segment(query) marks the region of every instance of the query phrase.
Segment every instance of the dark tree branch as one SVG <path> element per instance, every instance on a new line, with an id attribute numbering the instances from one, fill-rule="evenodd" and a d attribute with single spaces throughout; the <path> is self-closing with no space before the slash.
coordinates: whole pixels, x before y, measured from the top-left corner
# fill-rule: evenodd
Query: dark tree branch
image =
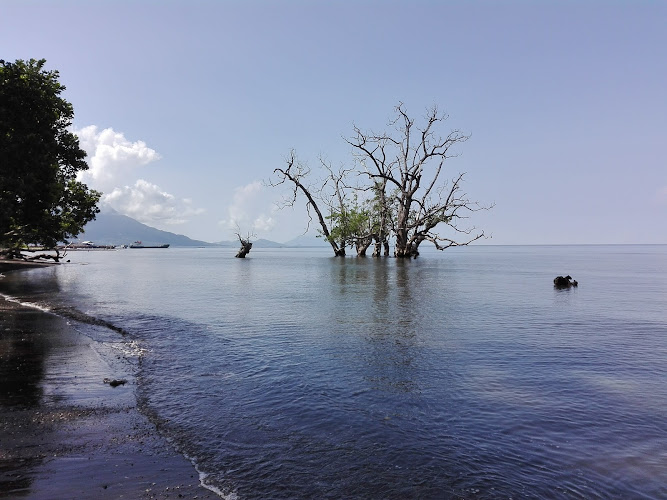
<path id="1" fill-rule="evenodd" d="M 345 251 L 344 247 L 340 248 L 336 242 L 331 237 L 329 229 L 326 223 L 325 219 L 308 187 L 303 184 L 302 180 L 310 171 L 306 169 L 298 162 L 294 149 L 292 150 L 289 157 L 286 159 L 287 167 L 283 169 L 279 168 L 274 169 L 274 174 L 278 174 L 279 181 L 270 185 L 276 186 L 282 184 L 288 180 L 294 183 L 292 203 L 293 205 L 299 190 L 307 198 L 308 204 L 315 212 L 321 227 L 322 233 L 330 244 L 336 256 L 340 256 L 344 255 Z"/>
<path id="2" fill-rule="evenodd" d="M 354 124 L 352 137 L 344 139 L 352 148 L 357 170 L 341 167 L 336 171 L 320 157 L 320 163 L 329 174 L 318 190 L 306 187 L 302 179 L 309 173 L 309 169 L 297 163 L 293 151 L 286 168 L 273 170 L 281 177 L 277 185 L 289 180 L 293 185 L 292 197 L 289 204 L 293 204 L 299 192 L 306 196 L 308 210 L 314 210 L 322 228 L 322 233 L 332 245 L 336 255 L 348 245 L 354 244 L 360 256 L 372 239 L 377 243 L 374 255 L 378 255 L 381 247 L 387 248 L 390 235 L 396 239 L 395 255 L 399 257 L 414 257 L 419 254 L 418 247 L 424 241 L 432 242 L 437 249 L 465 245 L 484 237 L 484 233 L 461 225 L 467 213 L 491 209 L 468 199 L 461 189 L 464 173 L 459 173 L 449 182 L 442 179 L 451 158 L 458 156 L 454 148 L 471 137 L 455 129 L 442 136 L 438 130 L 448 116 L 439 112 L 436 106 L 428 109 L 421 126 L 408 114 L 403 103 L 399 103 L 388 125 L 389 132 L 364 132 Z M 331 230 L 317 204 L 316 197 L 330 209 Z M 452 229 L 455 235 L 467 235 L 461 241 L 439 234 L 439 229 Z M 364 174 L 371 184 L 361 185 L 350 181 L 358 174 Z M 332 231 L 340 241 L 340 247 L 332 240 Z M 363 194 L 362 205 L 357 204 L 358 194 Z M 350 193 L 354 193 L 354 205 L 350 205 Z"/>

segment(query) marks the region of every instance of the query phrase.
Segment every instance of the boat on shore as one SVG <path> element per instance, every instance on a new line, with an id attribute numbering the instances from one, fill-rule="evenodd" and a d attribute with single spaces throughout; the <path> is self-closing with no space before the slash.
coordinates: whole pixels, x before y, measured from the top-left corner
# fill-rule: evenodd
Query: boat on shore
<path id="1" fill-rule="evenodd" d="M 129 245 L 129 248 L 134 249 L 158 248 L 167 248 L 171 245 L 167 244 L 155 245 L 145 245 L 140 241 L 135 241 L 133 244 Z"/>
<path id="2" fill-rule="evenodd" d="M 61 245 L 56 248 L 61 251 L 80 250 L 112 250 L 116 248 L 115 245 L 105 245 L 97 244 L 91 241 L 85 241 L 78 243 L 70 243 L 66 245 Z"/>

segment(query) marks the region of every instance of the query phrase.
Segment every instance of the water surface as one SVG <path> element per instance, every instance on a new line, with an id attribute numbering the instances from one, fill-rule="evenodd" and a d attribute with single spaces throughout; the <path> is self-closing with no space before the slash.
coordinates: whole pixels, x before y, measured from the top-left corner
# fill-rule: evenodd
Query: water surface
<path id="1" fill-rule="evenodd" d="M 241 498 L 667 498 L 667 246 L 632 246 L 476 247 L 424 253 L 418 260 L 333 258 L 324 250 L 254 249 L 247 260 L 234 259 L 232 250 L 201 249 L 134 250 L 70 253 L 72 264 L 11 275 L 0 282 L 0 292 L 56 307 L 73 308 L 123 329 L 145 349 L 140 365 L 139 394 L 142 406 L 185 454 L 193 458 L 211 486 Z M 557 274 L 570 274 L 581 283 L 577 289 L 556 290 L 551 282 Z M 94 327 L 89 334 L 115 340 L 119 333 Z"/>

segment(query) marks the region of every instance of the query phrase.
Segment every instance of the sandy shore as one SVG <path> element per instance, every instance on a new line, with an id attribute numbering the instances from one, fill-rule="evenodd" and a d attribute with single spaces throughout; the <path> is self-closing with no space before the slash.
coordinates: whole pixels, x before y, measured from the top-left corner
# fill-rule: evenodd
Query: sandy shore
<path id="1" fill-rule="evenodd" d="M 0 498 L 51 499 L 219 498 L 199 485 L 199 475 L 190 462 L 175 451 L 137 407 L 135 391 L 134 365 L 113 344 L 96 342 L 76 330 L 76 326 L 61 317 L 8 302 L 0 297 Z M 103 382 L 105 378 L 127 380 L 126 384 L 113 387 Z"/>

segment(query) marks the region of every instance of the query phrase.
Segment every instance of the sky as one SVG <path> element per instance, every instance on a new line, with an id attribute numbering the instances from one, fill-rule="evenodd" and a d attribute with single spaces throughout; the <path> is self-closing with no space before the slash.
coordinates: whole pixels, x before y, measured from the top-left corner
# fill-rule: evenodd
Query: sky
<path id="1" fill-rule="evenodd" d="M 73 127 L 88 155 L 89 170 L 81 177 L 89 186 L 104 192 L 103 203 L 148 225 L 209 242 L 234 239 L 236 229 L 282 243 L 303 234 L 309 221 L 301 198 L 294 209 L 277 208 L 286 191 L 269 185 L 275 168 L 283 167 L 291 149 L 316 172 L 320 156 L 335 165 L 352 165 L 352 151 L 343 138 L 352 136 L 354 125 L 365 131 L 385 131 L 399 102 L 418 120 L 433 104 L 450 116 L 440 131 L 460 130 L 471 136 L 446 165 L 446 179 L 465 172 L 464 189 L 470 199 L 495 206 L 492 210 L 474 213 L 469 222 L 489 236 L 480 244 L 667 244 L 667 2 L 643 0 L 509 1 L 383 1 L 193 0 L 132 1 L 0 0 L 0 59 L 47 59 L 47 69 L 58 70 L 75 113 Z"/>

